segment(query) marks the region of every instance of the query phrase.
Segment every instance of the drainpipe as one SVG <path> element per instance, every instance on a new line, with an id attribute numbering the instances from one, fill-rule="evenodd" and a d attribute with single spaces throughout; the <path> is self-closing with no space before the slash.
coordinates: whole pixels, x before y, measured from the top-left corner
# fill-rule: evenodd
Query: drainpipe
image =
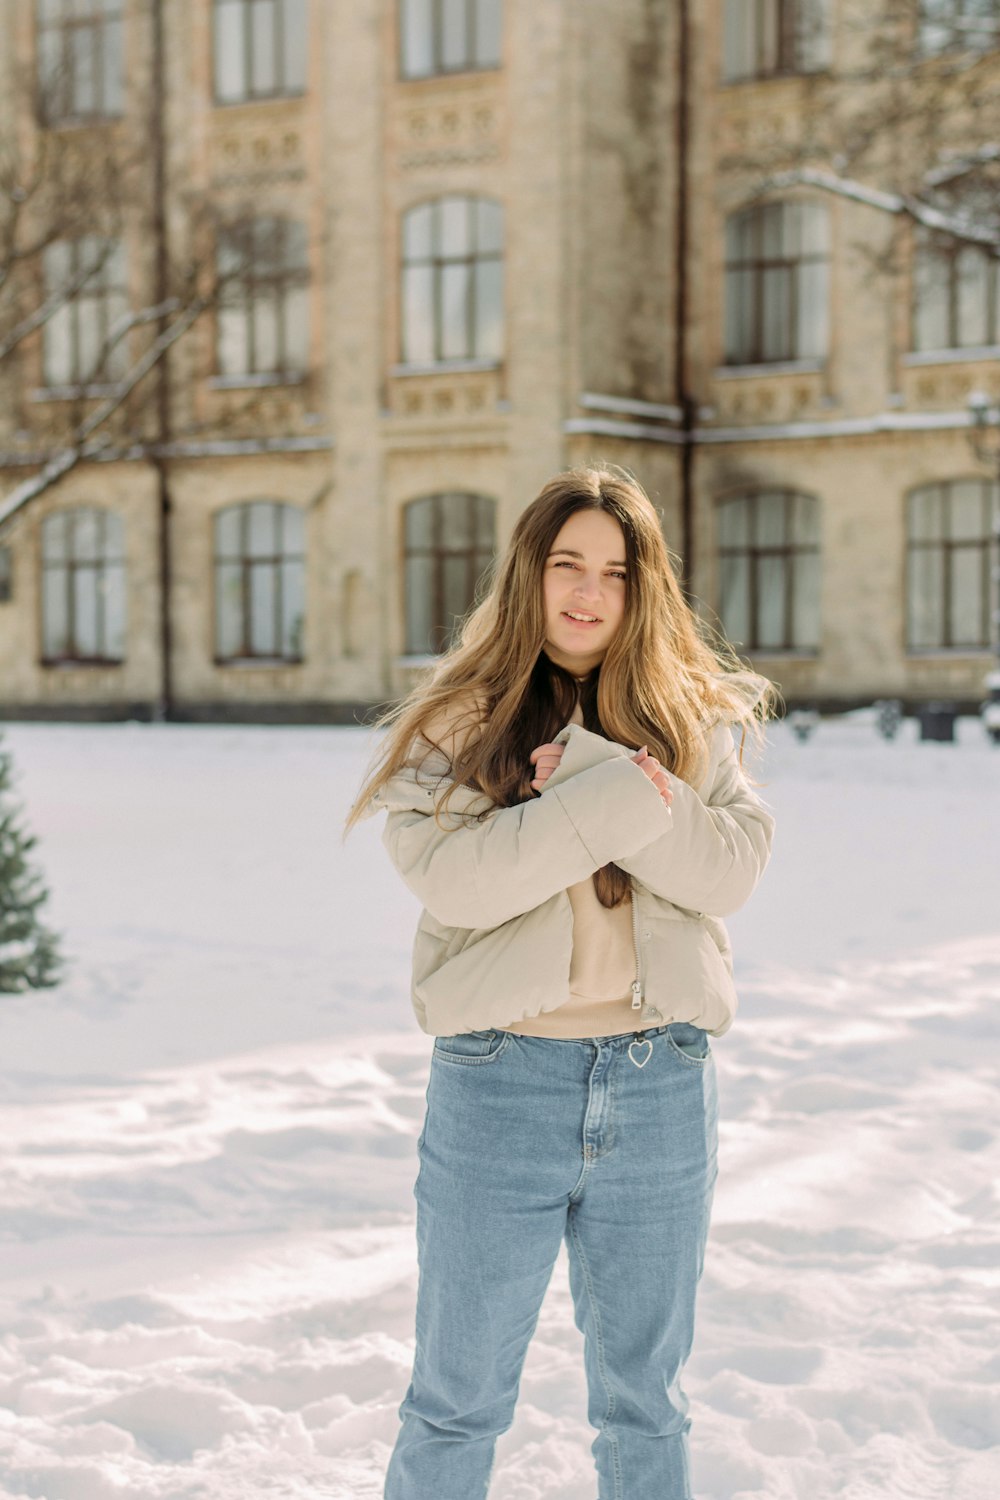
<path id="1" fill-rule="evenodd" d="M 691 72 L 690 0 L 678 0 L 678 45 L 676 138 L 677 142 L 675 222 L 675 336 L 674 399 L 681 412 L 681 533 L 678 550 L 684 565 L 682 587 L 690 603 L 695 564 L 693 510 L 694 506 L 693 479 L 695 404 L 687 386 L 687 341 L 689 298 L 688 212 L 689 204 L 689 149 Z"/>
<path id="2" fill-rule="evenodd" d="M 171 606 L 172 582 L 170 542 L 171 538 L 171 502 L 167 459 L 164 452 L 171 430 L 169 352 L 163 352 L 155 367 L 156 395 L 155 401 L 156 427 L 152 460 L 157 480 L 158 510 L 160 685 L 153 713 L 155 721 L 168 721 L 173 715 L 173 692 Z M 152 179 L 152 234 L 154 249 L 155 302 L 159 305 L 165 304 L 169 293 L 166 193 L 166 158 L 165 117 L 166 93 L 163 0 L 151 0 L 151 63 L 150 136 Z M 157 337 L 166 332 L 170 315 L 164 313 L 156 325 Z"/>

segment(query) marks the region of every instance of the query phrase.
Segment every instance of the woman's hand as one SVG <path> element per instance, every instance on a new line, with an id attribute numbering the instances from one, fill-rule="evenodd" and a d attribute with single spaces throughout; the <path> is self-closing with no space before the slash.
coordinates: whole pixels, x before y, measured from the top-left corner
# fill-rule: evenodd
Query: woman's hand
<path id="1" fill-rule="evenodd" d="M 560 763 L 565 746 L 561 743 L 548 743 L 535 748 L 530 754 L 529 759 L 535 766 L 536 774 L 531 783 L 532 790 L 539 792 L 544 783 Z"/>
<path id="2" fill-rule="evenodd" d="M 631 757 L 631 758 L 653 782 L 659 791 L 664 804 L 669 807 L 672 800 L 672 796 L 667 775 L 659 761 L 648 752 L 648 747 L 643 747 Z"/>

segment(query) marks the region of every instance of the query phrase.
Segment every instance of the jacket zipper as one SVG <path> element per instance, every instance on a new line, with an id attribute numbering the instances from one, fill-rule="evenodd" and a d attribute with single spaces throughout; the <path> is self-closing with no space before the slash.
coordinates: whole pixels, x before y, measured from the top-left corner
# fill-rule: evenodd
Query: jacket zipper
<path id="1" fill-rule="evenodd" d="M 637 893 L 634 887 L 631 893 L 634 947 L 636 964 L 635 977 L 631 985 L 632 995 L 631 1009 L 635 1011 L 641 1010 L 643 994 L 641 976 L 641 966 L 639 936 L 639 918 L 637 902 Z"/>

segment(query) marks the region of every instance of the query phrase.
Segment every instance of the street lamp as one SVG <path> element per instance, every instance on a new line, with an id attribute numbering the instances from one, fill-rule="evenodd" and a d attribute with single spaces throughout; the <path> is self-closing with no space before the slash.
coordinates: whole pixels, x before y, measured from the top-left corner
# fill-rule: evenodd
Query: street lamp
<path id="1" fill-rule="evenodd" d="M 992 647 L 997 658 L 985 681 L 987 697 L 982 706 L 981 715 L 985 729 L 994 743 L 1000 744 L 1000 407 L 991 405 L 989 395 L 976 389 L 968 397 L 972 446 L 977 458 L 991 467 L 995 478 L 992 511 L 993 543 L 990 573 L 992 584 Z"/>

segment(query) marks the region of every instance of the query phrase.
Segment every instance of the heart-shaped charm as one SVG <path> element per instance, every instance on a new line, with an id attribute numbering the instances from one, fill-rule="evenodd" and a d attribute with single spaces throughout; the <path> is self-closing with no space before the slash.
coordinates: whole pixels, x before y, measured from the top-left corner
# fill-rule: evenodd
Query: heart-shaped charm
<path id="1" fill-rule="evenodd" d="M 648 1061 L 653 1049 L 653 1044 L 651 1039 L 647 1038 L 639 1039 L 637 1038 L 630 1043 L 628 1050 L 628 1054 L 630 1059 L 637 1067 L 642 1068 Z M 633 1048 L 640 1047 L 645 1047 L 647 1050 L 641 1061 L 633 1054 Z"/>

